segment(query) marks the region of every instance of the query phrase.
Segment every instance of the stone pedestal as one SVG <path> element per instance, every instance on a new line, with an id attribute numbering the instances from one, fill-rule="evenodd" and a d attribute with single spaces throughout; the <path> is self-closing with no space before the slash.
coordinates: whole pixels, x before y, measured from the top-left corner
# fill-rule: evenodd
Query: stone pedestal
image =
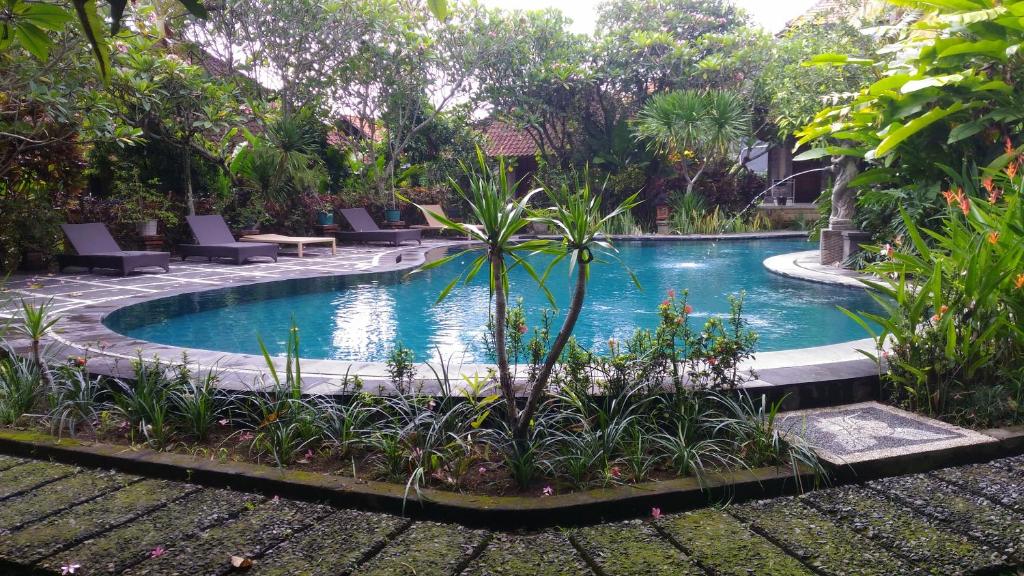
<path id="1" fill-rule="evenodd" d="M 838 265 L 854 254 L 861 250 L 861 244 L 869 242 L 871 238 L 870 234 L 854 229 L 836 229 L 832 227 L 822 231 L 820 237 L 820 264 L 825 265 Z"/>

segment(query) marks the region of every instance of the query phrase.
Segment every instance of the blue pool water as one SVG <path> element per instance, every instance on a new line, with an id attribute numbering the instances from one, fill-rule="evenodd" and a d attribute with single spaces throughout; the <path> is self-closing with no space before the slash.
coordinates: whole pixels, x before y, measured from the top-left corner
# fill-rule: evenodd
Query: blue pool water
<path id="1" fill-rule="evenodd" d="M 120 309 L 105 319 L 106 326 L 130 337 L 176 346 L 229 352 L 259 354 L 258 335 L 274 354 L 281 354 L 292 320 L 300 327 L 302 356 L 307 358 L 381 362 L 398 341 L 414 350 L 418 362 L 436 358 L 437 350 L 462 362 L 489 362 L 483 343 L 489 300 L 486 272 L 468 286 L 458 286 L 442 303 L 433 304 L 445 285 L 471 261 L 472 255 L 427 272 L 291 280 L 175 296 Z M 694 320 L 701 325 L 709 315 L 728 313 L 727 295 L 746 291 L 745 316 L 759 336 L 758 350 L 765 351 L 830 344 L 866 337 L 865 331 L 836 308 L 840 305 L 855 310 L 878 310 L 870 296 L 862 290 L 826 286 L 778 277 L 766 271 L 761 262 L 771 255 L 809 249 L 805 240 L 774 240 L 714 242 L 619 242 L 620 256 L 638 275 L 643 290 L 637 289 L 615 262 L 594 265 L 586 305 L 574 332 L 581 344 L 603 351 L 609 338 L 626 339 L 637 326 L 654 328 L 658 321 L 657 307 L 668 291 L 689 289 Z M 531 329 L 548 301 L 523 270 L 514 270 L 511 280 L 513 294 L 522 296 Z M 547 283 L 560 305 L 567 302 L 571 284 L 567 267 L 553 272 Z"/>

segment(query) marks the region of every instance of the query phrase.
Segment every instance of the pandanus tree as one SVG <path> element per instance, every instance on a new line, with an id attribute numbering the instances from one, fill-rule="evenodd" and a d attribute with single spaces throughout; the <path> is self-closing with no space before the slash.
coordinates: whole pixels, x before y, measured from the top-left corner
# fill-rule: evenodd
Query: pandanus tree
<path id="1" fill-rule="evenodd" d="M 734 92 L 717 90 L 711 91 L 683 90 L 660 94 L 652 98 L 640 112 L 634 128 L 636 139 L 647 141 L 650 147 L 666 155 L 670 161 L 677 164 L 686 186 L 686 193 L 692 193 L 697 182 L 709 164 L 728 156 L 730 152 L 740 144 L 750 131 L 750 116 L 743 98 Z"/>
<path id="2" fill-rule="evenodd" d="M 500 390 L 506 406 L 506 424 L 517 439 L 525 437 L 552 373 L 572 332 L 584 304 L 590 267 L 603 254 L 615 259 L 613 245 L 601 235 L 607 221 L 638 204 L 635 194 L 607 213 L 602 212 L 601 197 L 593 194 L 585 183 L 575 191 L 565 189 L 547 192 L 551 207 L 531 210 L 528 203 L 544 189 L 531 190 L 521 198 L 516 197 L 517 182 L 509 181 L 505 164 L 501 159 L 494 171 L 489 168 L 482 153 L 477 150 L 478 170 L 469 175 L 469 186 L 464 188 L 453 180 L 453 189 L 469 206 L 468 216 L 474 224 L 455 222 L 438 213 L 429 212 L 448 228 L 478 242 L 477 246 L 427 264 L 420 269 L 436 268 L 476 250 L 482 253 L 441 291 L 438 301 L 443 300 L 457 284 L 469 282 L 485 269 L 488 273 L 493 317 L 495 348 Z M 558 264 L 567 260 L 570 273 L 576 276 L 569 305 L 563 323 L 534 379 L 530 382 L 525 404 L 519 409 L 506 342 L 506 326 L 510 268 L 521 267 L 537 283 L 554 307 L 556 302 L 544 282 Z M 519 241 L 515 236 L 531 222 L 543 223 L 554 229 L 561 238 L 557 240 L 537 239 Z M 541 276 L 530 261 L 531 255 L 546 254 L 553 257 Z"/>

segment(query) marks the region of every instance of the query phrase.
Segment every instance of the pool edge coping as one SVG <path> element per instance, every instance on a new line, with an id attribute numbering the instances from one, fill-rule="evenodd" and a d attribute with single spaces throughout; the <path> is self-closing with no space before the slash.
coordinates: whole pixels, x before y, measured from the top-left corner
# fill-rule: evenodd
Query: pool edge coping
<path id="1" fill-rule="evenodd" d="M 430 252 L 469 244 L 465 241 L 451 240 L 426 246 L 398 247 L 374 256 L 374 265 L 364 270 L 329 273 L 320 271 L 285 278 L 255 279 L 246 282 L 206 287 L 193 285 L 152 294 L 142 294 L 111 302 L 94 303 L 77 308 L 62 316 L 57 331 L 50 337 L 60 348 L 59 356 L 86 356 L 90 372 L 98 375 L 124 377 L 131 375 L 131 362 L 141 357 L 145 359 L 155 358 L 164 363 L 174 363 L 187 354 L 191 365 L 200 370 L 216 370 L 222 377 L 221 386 L 230 390 L 245 391 L 253 389 L 257 381 L 268 376 L 266 362 L 262 356 L 173 346 L 134 339 L 107 328 L 103 320 L 113 312 L 133 305 L 188 293 L 197 293 L 241 286 L 309 278 L 369 275 L 410 270 L 426 261 Z M 865 379 L 877 374 L 877 367 L 861 351 L 874 349 L 874 340 L 864 339 L 820 346 L 757 353 L 753 359 L 744 363 L 741 368 L 757 373 L 790 368 L 802 368 L 809 371 L 822 367 L 859 364 L 859 375 Z M 311 394 L 330 394 L 338 392 L 345 376 L 359 376 L 367 387 L 383 391 L 391 387 L 385 363 L 334 360 L 302 359 L 303 375 L 309 385 L 304 391 Z M 777 232 L 710 236 L 704 235 L 674 236 L 612 236 L 616 241 L 685 241 L 781 239 L 802 236 L 804 232 Z M 435 370 L 440 372 L 440 364 L 433 360 L 416 364 L 416 382 L 423 386 L 436 385 Z M 756 378 L 747 386 L 752 389 L 804 383 L 790 374 L 783 378 L 777 373 L 773 379 Z M 487 373 L 493 364 L 462 363 L 450 372 L 454 375 Z M 383 263 L 383 256 L 396 253 L 400 261 Z M 456 390 L 461 386 L 460 378 L 454 377 Z M 283 359 L 275 358 L 280 364 L 283 369 Z"/>

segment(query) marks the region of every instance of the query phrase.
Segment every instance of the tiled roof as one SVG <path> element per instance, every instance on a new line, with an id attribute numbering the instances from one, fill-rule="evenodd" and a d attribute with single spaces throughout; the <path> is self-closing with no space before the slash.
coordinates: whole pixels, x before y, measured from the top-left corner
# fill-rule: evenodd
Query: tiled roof
<path id="1" fill-rule="evenodd" d="M 327 139 L 328 143 L 334 146 L 351 144 L 352 139 L 360 139 L 365 140 L 371 137 L 377 142 L 382 141 L 384 134 L 384 128 L 378 124 L 375 130 L 371 122 L 356 116 L 344 115 L 339 118 L 339 124 L 343 129 L 332 129 L 327 135 Z"/>
<path id="2" fill-rule="evenodd" d="M 488 122 L 483 128 L 483 132 L 486 139 L 485 152 L 489 157 L 504 156 L 509 157 L 532 156 L 536 153 L 537 147 L 533 139 L 524 131 L 497 120 Z"/>

